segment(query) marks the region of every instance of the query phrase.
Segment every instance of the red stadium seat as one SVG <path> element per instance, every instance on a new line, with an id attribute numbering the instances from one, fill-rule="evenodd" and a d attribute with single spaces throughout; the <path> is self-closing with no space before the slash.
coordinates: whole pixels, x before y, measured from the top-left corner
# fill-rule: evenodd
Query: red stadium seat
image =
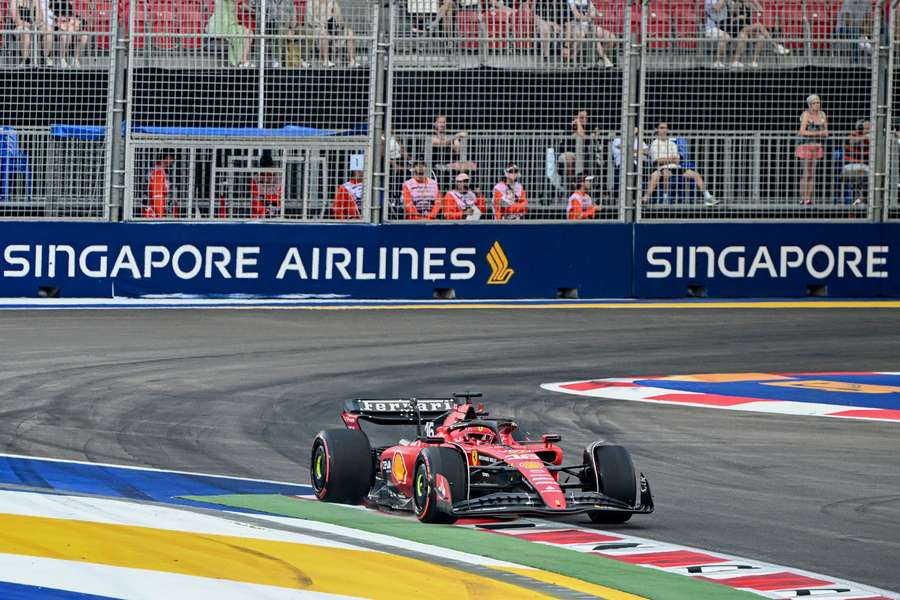
<path id="1" fill-rule="evenodd" d="M 681 0 L 670 3 L 672 28 L 673 35 L 677 40 L 677 45 L 682 48 L 693 49 L 697 48 L 698 41 L 702 36 L 704 24 L 704 11 L 697 0 Z"/>
<path id="2" fill-rule="evenodd" d="M 517 49 L 529 49 L 535 36 L 535 28 L 534 11 L 530 4 L 523 2 L 515 12 L 513 18 L 513 37 L 516 38 L 514 45 Z"/>
<path id="3" fill-rule="evenodd" d="M 197 33 L 198 37 L 185 37 L 181 38 L 181 47 L 186 50 L 196 50 L 202 48 L 202 40 L 199 35 L 204 32 L 209 17 L 204 12 L 202 2 L 195 0 L 185 0 L 182 6 L 182 12 L 180 20 L 180 33 L 188 35 Z"/>
<path id="4" fill-rule="evenodd" d="M 164 50 L 172 50 L 176 48 L 177 44 L 177 38 L 167 37 L 165 34 L 177 33 L 179 29 L 178 23 L 177 6 L 170 0 L 150 0 L 149 7 L 149 13 L 152 30 L 154 34 L 153 41 L 154 48 Z"/>
<path id="5" fill-rule="evenodd" d="M 830 47 L 830 39 L 834 36 L 834 32 L 836 23 L 836 15 L 835 8 L 832 3 L 826 0 L 807 0 L 806 9 L 806 14 L 810 27 L 813 48 L 826 48 Z"/>
<path id="6" fill-rule="evenodd" d="M 770 30 L 776 39 L 785 39 L 784 45 L 793 49 L 801 48 L 804 43 L 805 35 L 803 7 L 803 0 L 763 0 L 762 4 L 764 9 L 763 22 Z"/>
<path id="7" fill-rule="evenodd" d="M 624 7 L 624 3 L 619 0 L 595 0 L 595 5 L 598 12 L 597 25 L 610 32 L 617 37 L 622 37 L 624 29 L 624 18 L 625 14 Z M 638 15 L 638 24 L 640 23 Z"/>
<path id="8" fill-rule="evenodd" d="M 653 0 L 648 4 L 647 25 L 647 35 L 649 47 L 655 49 L 665 49 L 671 47 L 672 43 L 672 37 L 671 20 L 669 15 L 666 11 L 664 5 L 669 4 L 661 0 Z"/>
<path id="9" fill-rule="evenodd" d="M 484 18 L 488 35 L 491 39 L 489 46 L 492 49 L 505 49 L 508 44 L 507 40 L 510 27 L 510 15 L 505 11 L 492 10 L 484 12 Z"/>
<path id="10" fill-rule="evenodd" d="M 457 36 L 464 39 L 460 43 L 460 47 L 464 49 L 477 49 L 479 44 L 478 40 L 479 34 L 479 12 L 468 10 L 460 10 L 456 12 L 456 26 Z"/>

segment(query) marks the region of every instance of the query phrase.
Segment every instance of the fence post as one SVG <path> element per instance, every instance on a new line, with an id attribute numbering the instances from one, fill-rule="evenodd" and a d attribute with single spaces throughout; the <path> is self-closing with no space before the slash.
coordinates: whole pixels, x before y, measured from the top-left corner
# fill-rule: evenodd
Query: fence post
<path id="1" fill-rule="evenodd" d="M 265 86 L 266 64 L 266 20 L 267 0 L 261 0 L 259 4 L 260 8 L 260 13 L 258 16 L 260 36 L 258 46 L 258 66 L 257 119 L 257 128 L 262 129 L 265 127 Z M 275 48 L 279 47 L 276 43 Z"/>
<path id="2" fill-rule="evenodd" d="M 120 221 L 123 217 L 124 193 L 126 182 L 126 172 L 125 161 L 126 147 L 123 129 L 127 124 L 124 117 L 128 102 L 126 94 L 126 72 L 128 65 L 128 54 L 127 49 L 130 44 L 130 39 L 127 35 L 117 8 L 114 3 L 111 18 L 111 32 L 114 36 L 111 45 L 111 58 L 108 105 L 111 109 L 107 117 L 107 134 L 106 139 L 107 161 L 106 165 L 109 197 L 109 213 L 108 217 L 110 221 Z M 135 10 L 131 1 L 130 10 Z"/>
<path id="3" fill-rule="evenodd" d="M 621 163 L 619 169 L 619 189 L 620 217 L 622 221 L 633 222 L 639 219 L 640 207 L 640 188 L 642 161 L 640 155 L 642 128 L 640 128 L 642 103 L 644 95 L 644 70 L 641 65 L 646 31 L 646 11 L 643 4 L 637 5 L 641 11 L 641 41 L 639 46 L 632 30 L 632 13 L 636 8 L 636 0 L 630 0 L 625 6 L 623 33 L 625 48 L 625 62 L 623 66 L 623 93 L 621 127 L 620 135 L 622 140 Z M 639 128 L 637 139 L 634 133 L 635 128 Z M 639 151 L 635 152 L 635 140 Z"/>
<path id="4" fill-rule="evenodd" d="M 881 221 L 887 219 L 887 188 L 885 184 L 887 180 L 888 164 L 885 160 L 887 154 L 886 141 L 889 133 L 887 129 L 890 97 L 889 85 L 891 78 L 889 77 L 890 61 L 881 60 L 890 48 L 891 41 L 887 39 L 887 46 L 881 31 L 881 15 L 885 0 L 877 0 L 875 7 L 873 35 L 872 80 L 872 89 L 870 95 L 870 119 L 872 127 L 870 133 L 870 145 L 874 151 L 870 157 L 868 187 L 871 216 L 873 220 Z"/>
<path id="5" fill-rule="evenodd" d="M 387 196 L 389 171 L 388 156 L 385 150 L 389 143 L 389 134 L 387 130 L 387 113 L 389 109 L 388 92 L 388 71 L 391 67 L 388 57 L 391 41 L 392 8 L 389 0 L 381 0 L 375 3 L 375 14 L 373 18 L 373 41 L 374 55 L 370 59 L 369 120 L 369 139 L 365 162 L 364 202 L 368 209 L 368 222 L 377 222 L 386 219 L 384 214 L 390 200 Z"/>

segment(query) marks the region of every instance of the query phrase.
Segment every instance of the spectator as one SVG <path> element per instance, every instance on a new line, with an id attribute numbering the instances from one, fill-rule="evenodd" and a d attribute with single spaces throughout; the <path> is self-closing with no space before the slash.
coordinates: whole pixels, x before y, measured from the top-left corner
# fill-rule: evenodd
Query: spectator
<path id="1" fill-rule="evenodd" d="M 455 189 L 447 192 L 444 197 L 442 210 L 444 220 L 479 220 L 486 211 L 486 203 L 484 197 L 469 189 L 470 179 L 469 174 L 461 173 L 455 177 L 456 183 Z"/>
<path id="2" fill-rule="evenodd" d="M 868 53 L 872 53 L 872 45 L 870 40 L 873 17 L 873 2 L 869 0 L 843 0 L 837 19 L 837 32 L 844 37 L 859 40 L 858 47 Z"/>
<path id="3" fill-rule="evenodd" d="M 52 17 L 46 0 L 9 0 L 10 16 L 14 23 L 19 34 L 20 66 L 30 66 L 31 62 L 32 42 L 32 34 L 40 31 L 43 45 L 44 66 L 52 66 L 53 62 L 51 57 L 52 47 Z"/>
<path id="4" fill-rule="evenodd" d="M 842 177 L 849 182 L 853 193 L 853 205 L 866 205 L 868 177 L 870 172 L 869 163 L 869 157 L 871 126 L 870 120 L 860 119 L 856 124 L 854 130 L 850 134 L 844 146 L 844 165 L 842 169 Z"/>
<path id="5" fill-rule="evenodd" d="M 388 155 L 392 171 L 399 172 L 405 172 L 410 168 L 411 160 L 410 156 L 403 144 L 398 141 L 395 136 L 391 135 L 388 141 Z"/>
<path id="6" fill-rule="evenodd" d="M 414 163 L 413 177 L 404 182 L 402 192 L 405 215 L 408 220 L 432 220 L 436 218 L 441 208 L 439 189 L 437 181 L 427 176 L 427 166 L 424 160 L 419 159 Z"/>
<path id="7" fill-rule="evenodd" d="M 622 147 L 623 142 L 620 134 L 610 143 L 610 151 L 613 162 L 613 173 L 612 194 L 617 197 L 619 190 L 621 167 L 623 158 Z M 633 152 L 634 150 L 633 165 L 636 172 L 638 169 L 640 156 L 644 156 L 649 148 L 647 144 L 640 139 L 639 127 L 635 127 L 633 133 Z"/>
<path id="8" fill-rule="evenodd" d="M 602 41 L 613 39 L 613 35 L 608 31 L 595 24 L 595 20 L 599 17 L 597 9 L 592 0 L 567 0 L 570 13 L 570 20 L 567 25 L 568 51 L 568 61 L 578 62 L 578 49 L 581 44 L 581 40 L 591 37 L 595 37 L 597 41 L 595 46 L 598 57 L 602 62 L 605 68 L 611 68 L 615 66 L 605 53 Z"/>
<path id="9" fill-rule="evenodd" d="M 762 21 L 763 8 L 757 0 L 732 0 L 734 13 L 730 19 L 737 19 L 740 29 L 735 51 L 731 65 L 734 68 L 743 68 L 742 60 L 749 39 L 756 39 L 752 56 L 751 67 L 755 68 L 759 66 L 758 61 L 767 41 L 772 42 L 776 55 L 786 55 L 791 52 L 781 44 L 773 41 L 771 33 Z"/>
<path id="10" fill-rule="evenodd" d="M 233 66 L 245 68 L 250 66 L 249 57 L 252 46 L 252 30 L 241 24 L 238 18 L 237 9 L 237 0 L 215 0 L 215 7 L 206 28 L 206 34 L 221 37 L 225 40 L 228 47 L 228 62 Z"/>
<path id="11" fill-rule="evenodd" d="M 552 37 L 561 35 L 569 10 L 567 0 L 535 0 L 534 11 L 536 28 L 541 40 L 541 58 L 546 62 L 550 60 L 550 49 Z"/>
<path id="12" fill-rule="evenodd" d="M 522 219 L 528 210 L 528 204 L 524 187 L 518 180 L 519 176 L 519 167 L 513 163 L 508 163 L 504 171 L 504 178 L 493 187 L 493 211 L 495 220 L 515 220 Z"/>
<path id="13" fill-rule="evenodd" d="M 455 173 L 464 172 L 471 174 L 477 170 L 477 162 L 460 159 L 464 141 L 467 136 L 467 132 L 461 131 L 451 136 L 447 131 L 447 116 L 442 114 L 436 116 L 433 125 L 433 130 L 431 139 L 432 153 L 431 159 L 434 170 L 445 174 L 448 178 Z"/>
<path id="14" fill-rule="evenodd" d="M 809 95 L 806 100 L 808 108 L 802 113 L 799 134 L 800 140 L 795 152 L 796 157 L 802 162 L 802 171 L 800 181 L 801 205 L 813 205 L 813 196 L 815 188 L 815 172 L 817 164 L 824 156 L 824 148 L 821 140 L 828 137 L 828 131 L 827 116 L 821 108 L 821 99 L 816 95 Z"/>
<path id="15" fill-rule="evenodd" d="M 255 219 L 263 219 L 280 217 L 283 192 L 283 182 L 281 173 L 276 171 L 274 162 L 270 151 L 264 151 L 259 161 L 260 172 L 252 177 L 250 186 L 251 196 L 251 217 Z"/>
<path id="16" fill-rule="evenodd" d="M 581 173 L 577 177 L 576 189 L 570 196 L 568 201 L 567 216 L 567 220 L 584 220 L 596 218 L 597 214 L 596 207 L 589 193 L 591 190 L 594 177 Z"/>
<path id="17" fill-rule="evenodd" d="M 82 32 L 83 24 L 82 19 L 76 14 L 72 0 L 51 0 L 51 7 L 55 22 L 56 29 L 60 32 L 59 47 L 59 65 L 64 68 L 70 65 L 77 68 L 81 66 L 80 60 L 83 51 L 88 41 L 88 36 Z M 67 61 L 69 46 L 74 46 L 71 62 Z"/>
<path id="18" fill-rule="evenodd" d="M 364 155 L 360 154 L 351 156 L 350 160 L 351 178 L 339 186 L 335 195 L 332 208 L 334 218 L 340 220 L 360 220 L 362 213 L 362 202 L 364 167 Z"/>
<path id="19" fill-rule="evenodd" d="M 296 8 L 293 0 L 253 0 L 254 11 L 259 18 L 262 14 L 262 3 L 265 2 L 265 34 L 277 36 L 287 36 L 297 31 L 297 23 Z M 273 58 L 271 63 L 274 68 L 279 68 L 281 64 L 281 58 L 287 48 L 285 37 L 279 37 L 267 40 L 267 45 L 270 45 Z M 301 67 L 305 69 L 309 65 L 301 59 Z"/>
<path id="20" fill-rule="evenodd" d="M 582 143 L 582 150 L 583 154 L 582 158 L 589 156 L 592 142 L 599 136 L 599 129 L 595 128 L 593 132 L 588 133 L 589 121 L 589 115 L 587 110 L 580 110 L 575 116 L 570 124 L 571 132 L 571 137 L 567 141 L 562 157 L 566 164 L 567 174 L 570 178 L 574 176 L 578 151 L 578 145 L 579 139 Z"/>
<path id="21" fill-rule="evenodd" d="M 149 177 L 147 200 L 143 208 L 142 214 L 143 218 L 164 218 L 172 215 L 175 211 L 171 210 L 170 203 L 170 185 L 168 173 L 175 161 L 175 150 L 163 150 L 154 164 Z"/>
<path id="22" fill-rule="evenodd" d="M 679 172 L 684 177 L 693 181 L 704 197 L 704 205 L 713 207 L 719 203 L 706 188 L 703 178 L 696 170 L 681 165 L 681 154 L 675 141 L 668 136 L 669 129 L 667 122 L 660 122 L 657 128 L 657 137 L 649 144 L 648 154 L 652 165 L 655 169 L 651 176 L 647 189 L 641 201 L 647 202 L 663 179 L 663 200 L 667 202 L 669 198 L 668 191 L 670 180 L 674 172 Z"/>
<path id="23" fill-rule="evenodd" d="M 707 38 L 718 42 L 716 60 L 713 64 L 713 68 L 725 68 L 724 62 L 727 49 L 727 44 L 734 34 L 729 21 L 728 0 L 705 0 L 705 11 L 706 15 L 705 28 L 705 34 Z"/>
<path id="24" fill-rule="evenodd" d="M 339 3 L 335 0 L 308 0 L 306 8 L 306 18 L 308 27 L 316 33 L 318 40 L 319 57 L 324 67 L 329 68 L 334 67 L 335 63 L 331 58 L 331 38 L 342 36 L 346 37 L 346 48 L 349 68 L 356 68 L 362 66 L 356 59 L 355 51 L 354 32 L 346 23 Z"/>

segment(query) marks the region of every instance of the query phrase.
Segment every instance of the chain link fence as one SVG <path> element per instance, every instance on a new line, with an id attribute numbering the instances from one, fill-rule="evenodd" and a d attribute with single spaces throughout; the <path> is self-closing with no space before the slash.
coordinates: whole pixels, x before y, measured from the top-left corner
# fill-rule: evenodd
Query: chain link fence
<path id="1" fill-rule="evenodd" d="M 383 5 L 369 0 L 134 0 L 66 1 L 14 0 L 0 3 L 0 218 L 75 218 L 147 220 L 324 221 L 338 220 L 528 222 L 568 220 L 868 220 L 900 217 L 900 154 L 893 100 L 898 68 L 895 0 L 391 0 Z M 120 201 L 114 174 L 124 172 Z"/>
<path id="2" fill-rule="evenodd" d="M 52 11 L 46 2 L 15 0 L 2 3 L 0 10 L 0 218 L 104 219 L 108 217 L 110 190 L 109 171 L 112 113 L 111 87 L 116 16 L 109 3 L 53 2 Z"/>
<path id="3" fill-rule="evenodd" d="M 641 138 L 638 177 L 641 181 L 636 218 L 643 220 L 697 219 L 872 219 L 875 158 L 874 147 L 880 13 L 873 2 L 801 0 L 771 2 L 764 0 L 705 0 L 701 2 L 671 2 L 652 0 L 646 3 L 641 22 L 642 69 L 640 74 Z"/>
<path id="4" fill-rule="evenodd" d="M 130 0 L 128 19 L 131 36 L 129 55 L 125 217 L 130 219 L 295 220 L 368 219 L 370 194 L 364 194 L 359 180 L 372 171 L 359 164 L 372 144 L 370 120 L 372 109 L 377 7 L 373 2 L 318 0 L 296 3 L 292 0 L 230 0 L 170 2 L 166 0 Z M 353 210 L 342 208 L 347 192 L 352 196 Z"/>

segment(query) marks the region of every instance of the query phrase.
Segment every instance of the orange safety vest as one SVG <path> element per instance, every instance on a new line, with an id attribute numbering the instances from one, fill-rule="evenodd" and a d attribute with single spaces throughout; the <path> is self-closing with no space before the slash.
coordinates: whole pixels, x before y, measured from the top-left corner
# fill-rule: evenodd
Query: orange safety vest
<path id="1" fill-rule="evenodd" d="M 414 177 L 403 183 L 403 201 L 406 217 L 410 220 L 432 220 L 436 218 L 441 208 L 440 196 L 437 181 L 428 177 L 425 182 L 420 183 Z"/>
<path id="2" fill-rule="evenodd" d="M 163 218 L 167 216 L 168 210 L 167 208 L 170 188 L 166 171 L 164 168 L 157 166 L 151 172 L 149 180 L 149 200 L 143 209 L 143 217 L 148 218 Z"/>
<path id="3" fill-rule="evenodd" d="M 528 205 L 524 186 L 518 182 L 514 182 L 511 187 L 504 181 L 496 184 L 494 188 L 493 201 L 494 218 L 498 220 L 504 220 L 521 219 L 528 210 Z"/>
<path id="4" fill-rule="evenodd" d="M 464 213 L 470 207 L 475 206 L 480 210 L 483 215 L 486 211 L 486 203 L 484 198 L 476 195 L 473 191 L 467 191 L 464 195 L 456 190 L 451 190 L 446 193 L 443 200 L 443 218 L 446 220 L 463 220 L 468 216 Z"/>
<path id="5" fill-rule="evenodd" d="M 333 201 L 332 210 L 334 218 L 341 220 L 352 220 L 359 219 L 361 214 L 361 201 L 363 190 L 363 184 L 361 180 L 351 179 L 338 187 Z"/>
<path id="6" fill-rule="evenodd" d="M 577 190 L 569 197 L 567 215 L 568 220 L 581 220 L 594 218 L 596 214 L 596 209 L 590 196 L 587 193 Z"/>
<path id="7" fill-rule="evenodd" d="M 282 191 L 282 187 L 281 178 L 277 175 L 271 179 L 266 179 L 260 174 L 254 176 L 251 180 L 251 214 L 253 218 L 268 218 L 280 216 L 280 206 Z"/>

